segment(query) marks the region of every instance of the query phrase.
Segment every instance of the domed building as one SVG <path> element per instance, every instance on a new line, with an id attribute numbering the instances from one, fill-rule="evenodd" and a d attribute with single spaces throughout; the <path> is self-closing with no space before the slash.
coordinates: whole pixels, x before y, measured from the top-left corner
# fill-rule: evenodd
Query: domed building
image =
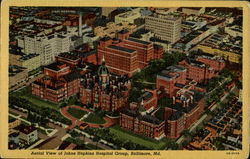
<path id="1" fill-rule="evenodd" d="M 91 105 L 95 108 L 99 108 L 106 111 L 114 111 L 112 112 L 119 110 L 127 105 L 128 95 L 128 93 L 131 88 L 131 83 L 128 77 L 126 76 L 119 76 L 110 74 L 108 69 L 105 64 L 105 60 L 103 57 L 102 63 L 96 72 L 92 72 L 85 74 L 82 81 L 81 80 L 80 91 L 80 99 L 82 104 Z"/>

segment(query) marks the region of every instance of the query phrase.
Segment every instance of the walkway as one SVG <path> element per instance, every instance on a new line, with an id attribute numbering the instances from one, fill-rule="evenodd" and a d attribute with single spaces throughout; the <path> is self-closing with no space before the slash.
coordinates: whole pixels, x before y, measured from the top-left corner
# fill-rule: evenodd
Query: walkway
<path id="1" fill-rule="evenodd" d="M 103 124 L 87 123 L 89 122 L 81 121 L 81 120 L 74 117 L 69 113 L 68 114 L 68 109 L 71 108 L 79 109 L 87 112 L 93 113 L 95 112 L 91 110 L 86 108 L 74 105 L 70 106 L 67 106 L 60 109 L 61 114 L 66 118 L 70 120 L 71 120 L 71 125 L 66 129 L 71 129 L 75 127 L 75 126 L 79 126 L 84 123 L 88 124 L 89 127 L 98 128 L 106 128 L 111 126 L 115 124 L 114 123 L 110 118 L 106 117 L 103 118 L 106 122 Z"/>

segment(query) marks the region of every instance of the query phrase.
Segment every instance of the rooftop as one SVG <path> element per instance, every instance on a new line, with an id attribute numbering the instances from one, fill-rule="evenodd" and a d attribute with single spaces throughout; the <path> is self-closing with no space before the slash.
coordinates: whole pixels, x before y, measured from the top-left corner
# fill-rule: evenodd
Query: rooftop
<path id="1" fill-rule="evenodd" d="M 182 17 L 177 15 L 171 14 L 167 14 L 155 13 L 148 16 L 149 17 L 153 17 L 162 19 L 166 20 L 170 20 L 175 21 L 180 19 Z"/>
<path id="2" fill-rule="evenodd" d="M 78 60 L 79 58 L 77 53 L 73 52 L 63 52 L 65 53 L 60 53 L 58 56 L 58 57 L 65 58 L 69 60 Z"/>
<path id="3" fill-rule="evenodd" d="M 27 126 L 22 124 L 18 126 L 14 129 L 16 129 L 23 133 L 27 135 L 31 133 L 36 130 L 36 128 L 32 126 Z"/>
<path id="4" fill-rule="evenodd" d="M 143 93 L 139 99 L 138 97 L 138 101 L 141 101 L 143 98 L 143 100 L 147 100 L 151 98 L 151 97 L 154 95 L 150 92 L 147 91 Z"/>
<path id="5" fill-rule="evenodd" d="M 134 53 L 136 50 L 129 49 L 124 47 L 113 45 L 109 45 L 108 48 L 109 48 L 121 51 L 129 53 Z"/>
<path id="6" fill-rule="evenodd" d="M 135 110 L 125 109 L 120 113 L 125 114 L 132 117 L 136 118 L 137 117 L 138 119 L 143 121 L 146 122 L 154 124 L 158 124 L 157 125 L 161 123 L 163 121 L 161 121 L 157 118 L 155 116 L 147 115 L 142 115 L 136 111 Z"/>
<path id="7" fill-rule="evenodd" d="M 68 82 L 70 82 L 80 78 L 80 72 L 76 71 L 72 71 L 72 72 L 64 76 L 64 79 Z"/>
<path id="8" fill-rule="evenodd" d="M 129 37 L 127 40 L 131 41 L 145 45 L 148 45 L 152 43 L 145 41 L 134 38 Z"/>
<path id="9" fill-rule="evenodd" d="M 34 54 L 30 54 L 22 56 L 20 59 L 21 60 L 25 61 L 33 58 L 39 56 L 39 54 L 38 54 L 32 53 Z"/>
<path id="10" fill-rule="evenodd" d="M 55 62 L 51 64 L 50 64 L 44 67 L 46 68 L 57 71 L 61 70 L 63 68 L 58 67 L 61 66 L 65 65 L 67 67 L 65 63 L 61 62 Z"/>
<path id="11" fill-rule="evenodd" d="M 17 74 L 18 73 L 22 72 L 27 69 L 25 68 L 20 66 L 14 65 L 9 65 L 9 76 L 13 76 Z"/>

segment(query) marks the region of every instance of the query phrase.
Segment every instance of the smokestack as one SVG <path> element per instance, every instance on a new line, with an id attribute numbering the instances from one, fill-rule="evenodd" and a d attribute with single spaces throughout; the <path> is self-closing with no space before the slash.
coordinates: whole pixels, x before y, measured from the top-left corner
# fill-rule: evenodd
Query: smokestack
<path id="1" fill-rule="evenodd" d="M 79 35 L 81 38 L 82 34 L 82 13 L 80 11 L 79 16 Z"/>

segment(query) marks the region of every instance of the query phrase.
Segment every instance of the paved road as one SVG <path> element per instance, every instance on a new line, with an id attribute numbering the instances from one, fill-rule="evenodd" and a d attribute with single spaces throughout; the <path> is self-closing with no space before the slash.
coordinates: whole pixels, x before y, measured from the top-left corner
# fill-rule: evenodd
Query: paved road
<path id="1" fill-rule="evenodd" d="M 57 130 L 57 132 L 53 135 L 51 136 L 54 137 L 58 138 L 58 139 L 63 141 L 65 137 L 65 136 L 69 136 L 71 135 L 67 134 L 66 129 L 62 127 L 51 122 L 49 122 L 48 125 L 50 127 Z M 29 149 L 31 149 L 43 141 L 49 138 L 50 137 L 46 135 L 41 133 L 42 132 L 38 132 L 38 137 L 42 139 L 37 142 L 39 143 L 36 143 L 30 146 Z M 19 119 L 22 115 L 22 117 L 27 118 L 27 113 L 24 113 L 18 110 L 11 108 L 9 108 L 9 111 L 19 115 Z M 97 145 L 95 144 L 97 143 L 92 140 L 86 137 L 81 136 L 80 139 L 84 140 L 84 141 L 94 145 Z M 99 143 L 98 142 L 97 146 L 103 149 L 111 150 L 112 148 L 109 147 L 109 146 Z M 22 120 L 24 120 L 23 118 Z"/>
<path id="2" fill-rule="evenodd" d="M 59 130 L 53 135 L 52 136 L 52 137 L 56 136 L 57 138 L 61 140 L 61 139 L 65 134 L 66 136 L 66 130 L 63 128 L 59 126 L 54 124 L 54 123 L 49 122 L 48 125 L 50 127 Z M 25 118 L 27 118 L 27 114 L 20 111 L 16 110 L 12 108 L 9 108 L 9 111 L 19 115 Z M 38 132 L 38 137 L 45 140 L 49 138 L 50 137 L 42 133 Z M 21 118 L 19 119 L 21 120 L 25 122 L 25 121 L 29 123 L 31 122 L 25 120 Z"/>
<path id="3" fill-rule="evenodd" d="M 92 140 L 86 137 L 85 138 L 82 136 L 81 135 L 80 139 L 85 141 L 86 142 L 87 142 L 93 145 L 97 145 L 95 144 L 97 143 Z M 99 144 L 98 142 L 97 146 L 105 150 L 111 150 L 113 149 L 108 146 L 100 143 Z"/>
<path id="4" fill-rule="evenodd" d="M 189 132 L 193 132 L 198 125 L 207 118 L 207 116 L 209 115 L 205 114 L 190 127 Z M 221 99 L 221 102 L 225 102 L 227 101 L 226 97 L 228 96 L 231 91 L 232 92 L 236 93 L 237 90 L 235 86 L 231 88 L 230 92 L 229 92 L 224 95 Z M 182 134 L 181 138 L 180 136 L 176 142 L 177 144 L 181 144 L 185 138 Z M 210 108 L 211 111 L 215 110 L 219 105 L 218 103 L 216 104 Z"/>
<path id="5" fill-rule="evenodd" d="M 15 92 L 27 86 L 28 86 L 33 82 L 38 79 L 43 77 L 44 75 L 45 74 L 41 74 L 37 75 L 37 76 L 33 78 L 28 80 L 27 82 L 23 82 L 18 85 L 15 86 L 9 89 L 9 91 L 11 91 Z"/>

